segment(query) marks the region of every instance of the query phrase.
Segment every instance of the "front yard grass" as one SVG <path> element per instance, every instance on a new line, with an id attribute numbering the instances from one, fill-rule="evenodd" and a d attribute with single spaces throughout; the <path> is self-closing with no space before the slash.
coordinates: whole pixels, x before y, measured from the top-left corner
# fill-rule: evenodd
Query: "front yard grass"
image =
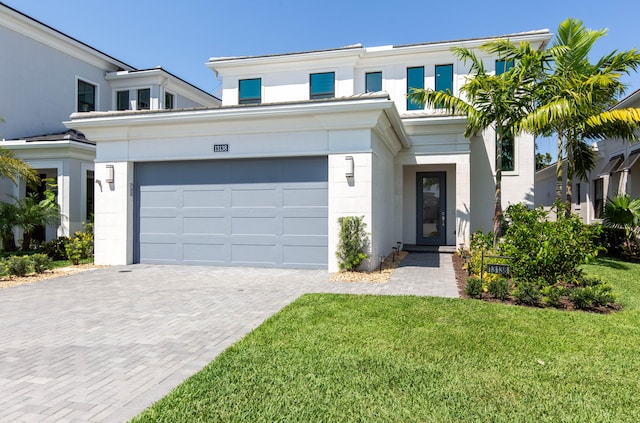
<path id="1" fill-rule="evenodd" d="M 601 314 L 521 307 L 473 300 L 407 297 L 333 295 L 317 294 L 304 296 L 274 316 L 160 401 L 136 418 L 135 422 L 295 421 L 548 422 L 638 422 L 640 417 L 640 266 L 601 258 L 596 264 L 584 267 L 588 273 L 612 283 L 625 307 L 623 311 L 605 315 Z"/>

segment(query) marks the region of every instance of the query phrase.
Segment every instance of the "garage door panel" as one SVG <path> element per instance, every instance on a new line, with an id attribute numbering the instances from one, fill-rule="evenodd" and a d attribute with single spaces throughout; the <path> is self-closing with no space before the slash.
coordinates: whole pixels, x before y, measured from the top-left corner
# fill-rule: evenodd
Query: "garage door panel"
<path id="1" fill-rule="evenodd" d="M 328 189 L 326 156 L 294 159 L 278 159 L 135 163 L 136 197 L 136 261 L 154 263 L 249 265 L 269 267 L 300 267 L 327 268 L 327 219 Z"/>
<path id="2" fill-rule="evenodd" d="M 252 208 L 257 207 L 261 207 L 274 208 L 280 205 L 281 202 L 279 192 L 275 188 L 249 189 L 244 189 L 236 188 L 232 190 L 232 207 L 237 208 L 248 207 Z"/>
<path id="3" fill-rule="evenodd" d="M 207 187 L 202 187 L 198 189 L 183 189 L 183 206 L 186 208 L 223 208 L 228 207 L 228 194 L 227 190 L 218 188 L 218 189 L 209 186 Z"/>
<path id="4" fill-rule="evenodd" d="M 326 217 L 308 217 L 291 217 L 283 218 L 283 229 L 282 231 L 284 235 L 305 235 L 311 233 L 326 235 L 327 231 L 327 222 Z"/>
<path id="5" fill-rule="evenodd" d="M 284 246 L 283 253 L 283 262 L 287 265 L 297 265 L 294 267 L 320 266 L 326 264 L 322 259 L 323 255 L 326 255 L 326 246 L 310 246 Z"/>
<path id="6" fill-rule="evenodd" d="M 328 200 L 328 190 L 325 188 L 302 187 L 298 189 L 283 189 L 283 205 L 286 207 L 297 207 L 301 206 L 306 207 L 317 207 L 326 208 Z"/>
<path id="7" fill-rule="evenodd" d="M 183 219 L 183 232 L 185 235 L 190 234 L 215 235 L 222 235 L 228 231 L 225 217 L 187 217 L 186 215 Z"/>
<path id="8" fill-rule="evenodd" d="M 180 222 L 174 217 L 166 217 L 150 216 L 146 216 L 140 223 L 140 229 L 141 233 L 148 234 L 174 234 L 180 231 Z"/>

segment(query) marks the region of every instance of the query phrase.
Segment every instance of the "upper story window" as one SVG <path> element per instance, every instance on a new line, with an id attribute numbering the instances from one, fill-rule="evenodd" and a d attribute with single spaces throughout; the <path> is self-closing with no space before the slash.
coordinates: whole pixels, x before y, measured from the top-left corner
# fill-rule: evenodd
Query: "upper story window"
<path id="1" fill-rule="evenodd" d="M 514 61 L 512 60 L 496 60 L 495 63 L 495 73 L 496 75 L 500 75 L 508 71 L 514 67 Z"/>
<path id="2" fill-rule="evenodd" d="M 88 112 L 96 110 L 96 85 L 90 83 L 79 79 L 77 81 L 77 112 Z"/>
<path id="3" fill-rule="evenodd" d="M 365 74 L 365 92 L 377 92 L 382 91 L 382 72 L 370 72 Z"/>
<path id="4" fill-rule="evenodd" d="M 253 79 L 249 79 L 239 80 L 239 89 L 238 100 L 239 104 L 257 104 L 261 103 L 261 78 L 255 78 Z"/>
<path id="5" fill-rule="evenodd" d="M 150 93 L 150 89 L 148 88 L 146 89 L 139 89 L 137 92 L 137 110 L 149 110 L 150 108 L 150 100 L 151 102 Z"/>
<path id="6" fill-rule="evenodd" d="M 316 99 L 331 98 L 335 97 L 335 72 L 327 72 L 325 73 L 318 73 L 310 75 L 310 99 Z"/>
<path id="7" fill-rule="evenodd" d="M 128 90 L 126 91 L 118 91 L 116 94 L 116 110 L 120 111 L 129 109 L 129 92 Z"/>
<path id="8" fill-rule="evenodd" d="M 411 93 L 411 89 L 424 89 L 424 67 L 411 67 L 407 69 L 407 93 Z M 417 103 L 407 98 L 407 110 L 419 110 L 423 109 L 423 105 Z"/>
<path id="9" fill-rule="evenodd" d="M 448 92 L 446 93 L 453 94 L 453 64 L 448 64 L 446 65 L 436 65 L 435 70 L 435 91 Z"/>
<path id="10" fill-rule="evenodd" d="M 173 94 L 165 92 L 165 98 L 164 105 L 164 109 L 171 110 L 169 109 L 174 109 L 174 101 L 175 97 Z"/>

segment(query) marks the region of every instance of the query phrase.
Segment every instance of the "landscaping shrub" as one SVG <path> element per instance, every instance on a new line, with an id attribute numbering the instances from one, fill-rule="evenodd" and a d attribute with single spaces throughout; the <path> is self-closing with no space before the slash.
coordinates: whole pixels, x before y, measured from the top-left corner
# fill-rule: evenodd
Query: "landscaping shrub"
<path id="1" fill-rule="evenodd" d="M 489 293 L 494 297 L 501 300 L 505 300 L 509 296 L 510 292 L 510 284 L 508 279 L 501 277 L 489 281 L 487 288 Z"/>
<path id="2" fill-rule="evenodd" d="M 472 298 L 478 298 L 482 295 L 483 289 L 481 279 L 474 277 L 467 279 L 467 283 L 465 289 L 465 294 Z"/>
<path id="3" fill-rule="evenodd" d="M 340 227 L 339 240 L 338 246 L 336 254 L 339 262 L 339 266 L 341 270 L 356 270 L 361 263 L 369 257 L 367 253 L 369 242 L 368 235 L 366 231 L 366 224 L 363 217 L 351 216 L 345 216 L 338 219 Z"/>
<path id="4" fill-rule="evenodd" d="M 599 237 L 598 242 L 606 251 L 606 255 L 614 257 L 622 257 L 626 241 L 626 234 L 624 229 L 611 227 L 603 226 Z"/>
<path id="5" fill-rule="evenodd" d="M 535 284 L 528 281 L 523 281 L 518 283 L 517 288 L 514 293 L 514 295 L 519 303 L 531 306 L 536 306 L 540 304 L 541 294 L 539 288 Z"/>
<path id="6" fill-rule="evenodd" d="M 575 288 L 570 290 L 569 295 L 570 300 L 573 304 L 576 309 L 586 310 L 592 307 L 594 300 L 594 292 L 592 287 L 587 287 L 583 288 Z"/>
<path id="7" fill-rule="evenodd" d="M 557 308 L 561 306 L 560 300 L 564 294 L 564 289 L 556 286 L 546 286 L 540 290 L 541 292 L 543 303 L 548 306 Z"/>
<path id="8" fill-rule="evenodd" d="M 510 205 L 505 214 L 509 224 L 503 241 L 500 245 L 501 254 L 512 257 L 511 266 L 511 272 L 514 278 L 523 281 L 535 282 L 542 278 L 548 286 L 560 282 L 574 279 L 581 274 L 579 266 L 596 256 L 600 249 L 597 243 L 600 232 L 600 227 L 596 225 L 587 225 L 582 222 L 579 216 L 572 214 L 567 216 L 565 212 L 566 206 L 558 201 L 554 206 L 557 217 L 556 221 L 549 221 L 547 214 L 542 208 L 530 209 L 522 204 Z"/>
<path id="9" fill-rule="evenodd" d="M 30 256 L 30 257 L 34 271 L 37 273 L 41 273 L 52 268 L 52 259 L 45 254 L 34 254 Z"/>
<path id="10" fill-rule="evenodd" d="M 30 256 L 11 256 L 6 259 L 6 265 L 8 274 L 16 276 L 24 276 L 28 274 L 33 272 L 33 263 Z"/>
<path id="11" fill-rule="evenodd" d="M 63 260 L 67 259 L 66 245 L 69 241 L 69 237 L 60 237 L 58 238 L 44 243 L 39 247 L 39 252 L 48 256 L 53 260 Z"/>

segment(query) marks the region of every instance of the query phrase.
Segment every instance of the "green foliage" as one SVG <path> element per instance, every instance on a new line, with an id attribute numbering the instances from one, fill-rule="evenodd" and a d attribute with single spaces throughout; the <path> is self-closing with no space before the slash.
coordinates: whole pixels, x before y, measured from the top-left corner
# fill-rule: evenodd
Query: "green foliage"
<path id="1" fill-rule="evenodd" d="M 557 217 L 557 221 L 550 221 L 545 211 L 541 207 L 532 210 L 521 204 L 510 205 L 506 213 L 509 224 L 503 242 L 500 246 L 500 250 L 503 255 L 512 257 L 511 270 L 513 277 L 519 280 L 537 283 L 542 280 L 548 285 L 552 285 L 558 282 L 570 282 L 580 275 L 579 266 L 596 256 L 601 248 L 596 243 L 600 230 L 599 226 L 593 225 L 584 225 L 579 216 L 571 214 L 567 216 L 565 205 L 557 201 L 554 206 Z"/>
<path id="2" fill-rule="evenodd" d="M 71 261 L 73 265 L 78 265 L 81 259 L 85 259 L 93 256 L 94 238 L 92 232 L 88 232 L 86 231 L 77 231 L 72 238 L 67 240 L 64 243 L 66 257 Z"/>
<path id="3" fill-rule="evenodd" d="M 2 241 L 2 248 L 6 252 L 16 251 L 14 228 L 18 224 L 17 213 L 17 209 L 15 205 L 11 203 L 0 203 L 0 237 Z"/>
<path id="4" fill-rule="evenodd" d="M 493 232 L 489 232 L 486 234 L 483 233 L 482 229 L 478 229 L 478 231 L 472 234 L 470 238 L 470 247 L 471 251 L 491 250 L 493 247 Z"/>
<path id="5" fill-rule="evenodd" d="M 356 270 L 361 263 L 368 258 L 367 252 L 369 245 L 369 239 L 366 230 L 366 224 L 363 217 L 351 216 L 345 216 L 338 219 L 340 227 L 339 240 L 336 255 L 338 259 L 340 269 L 349 271 Z"/>
<path id="6" fill-rule="evenodd" d="M 633 199 L 627 194 L 622 194 L 612 198 L 608 198 L 604 207 L 603 222 L 604 226 L 624 230 L 625 234 L 625 246 L 627 250 L 631 250 L 636 236 L 640 225 L 640 198 Z"/>
<path id="7" fill-rule="evenodd" d="M 32 263 L 33 270 L 37 273 L 41 273 L 52 268 L 52 259 L 45 254 L 34 254 L 29 256 Z"/>
<path id="8" fill-rule="evenodd" d="M 50 189 L 55 187 L 51 179 L 45 179 L 46 188 L 43 194 L 44 198 L 40 199 L 37 194 L 33 193 L 21 199 L 16 199 L 16 225 L 23 230 L 23 235 L 22 250 L 25 251 L 30 248 L 32 234 L 35 229 L 40 226 L 45 226 L 49 224 L 58 224 L 60 221 L 60 209 L 57 203 L 55 193 Z"/>
<path id="9" fill-rule="evenodd" d="M 30 256 L 24 255 L 26 256 L 12 256 L 8 257 L 5 261 L 8 273 L 8 274 L 16 276 L 24 276 L 34 271 L 33 262 Z"/>
<path id="10" fill-rule="evenodd" d="M 472 298 L 478 298 L 482 295 L 483 289 L 482 283 L 480 279 L 475 277 L 467 278 L 467 283 L 465 289 L 465 294 Z"/>
<path id="11" fill-rule="evenodd" d="M 519 303 L 526 305 L 532 306 L 536 306 L 540 304 L 541 294 L 539 289 L 534 283 L 527 281 L 522 281 L 517 284 L 517 288 L 514 292 L 514 295 Z"/>
<path id="12" fill-rule="evenodd" d="M 499 278 L 490 280 L 487 287 L 489 293 L 494 297 L 500 300 L 504 300 L 507 299 L 511 291 L 509 280 L 500 276 Z"/>
<path id="13" fill-rule="evenodd" d="M 66 246 L 69 241 L 69 237 L 60 237 L 53 240 L 44 243 L 39 247 L 39 252 L 48 256 L 53 260 L 62 260 L 67 259 Z"/>
<path id="14" fill-rule="evenodd" d="M 556 308 L 560 306 L 560 300 L 564 294 L 565 290 L 560 287 L 551 285 L 551 286 L 548 285 L 543 287 L 540 291 L 544 304 L 551 307 L 556 307 Z"/>

